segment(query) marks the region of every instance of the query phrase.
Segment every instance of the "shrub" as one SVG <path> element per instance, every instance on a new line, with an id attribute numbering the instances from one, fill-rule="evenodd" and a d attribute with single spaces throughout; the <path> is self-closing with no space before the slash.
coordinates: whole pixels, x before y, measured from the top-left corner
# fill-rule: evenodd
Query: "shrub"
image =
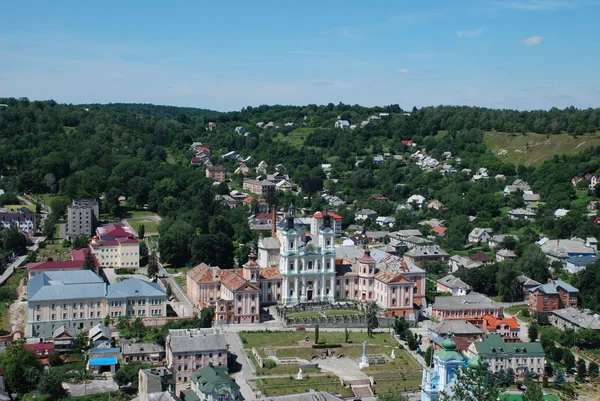
<path id="1" fill-rule="evenodd" d="M 119 275 L 124 274 L 134 274 L 136 269 L 134 268 L 118 268 L 114 271 Z"/>
<path id="2" fill-rule="evenodd" d="M 264 368 L 267 369 L 273 369 L 277 367 L 277 363 L 274 361 L 270 359 L 264 359 L 263 362 Z"/>
<path id="3" fill-rule="evenodd" d="M 314 349 L 318 349 L 335 348 L 340 348 L 343 346 L 340 344 L 315 344 L 311 346 Z"/>

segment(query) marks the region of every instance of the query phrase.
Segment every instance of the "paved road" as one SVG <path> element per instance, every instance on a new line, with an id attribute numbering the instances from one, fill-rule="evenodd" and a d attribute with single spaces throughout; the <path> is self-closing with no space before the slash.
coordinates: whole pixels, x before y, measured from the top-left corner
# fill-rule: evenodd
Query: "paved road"
<path id="1" fill-rule="evenodd" d="M 179 285 L 176 280 L 174 276 L 170 274 L 164 269 L 163 265 L 159 261 L 159 276 L 169 284 L 171 288 L 173 294 L 179 302 L 179 306 L 183 310 L 174 310 L 179 315 L 188 316 L 192 316 L 196 310 L 192 302 L 187 295 Z"/>
<path id="2" fill-rule="evenodd" d="M 250 367 L 243 350 L 243 346 L 240 341 L 237 333 L 225 333 L 227 343 L 229 346 L 229 351 L 237 356 L 237 362 L 241 364 L 241 370 L 233 375 L 237 383 L 240 387 L 240 391 L 246 400 L 251 400 L 256 398 L 254 392 L 248 384 L 248 380 L 254 379 L 254 373 Z"/>

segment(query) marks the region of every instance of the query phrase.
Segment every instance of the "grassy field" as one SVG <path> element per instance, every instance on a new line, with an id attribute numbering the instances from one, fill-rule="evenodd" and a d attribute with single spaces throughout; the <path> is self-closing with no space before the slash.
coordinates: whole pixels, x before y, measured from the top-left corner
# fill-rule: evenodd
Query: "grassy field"
<path id="1" fill-rule="evenodd" d="M 577 190 L 576 193 L 576 198 L 572 203 L 572 208 L 575 209 L 586 210 L 586 207 L 589 202 L 595 200 L 594 197 L 588 195 L 588 191 L 586 190 Z"/>
<path id="2" fill-rule="evenodd" d="M 575 138 L 567 134 L 553 135 L 548 136 L 541 134 L 530 133 L 526 135 L 495 132 L 487 132 L 484 138 L 485 142 L 498 157 L 503 160 L 517 165 L 534 166 L 541 164 L 544 161 L 551 158 L 555 155 L 561 155 L 565 154 L 570 155 L 576 154 L 588 148 L 596 146 L 600 146 L 600 136 L 592 135 L 585 135 Z"/>
<path id="3" fill-rule="evenodd" d="M 40 248 L 37 252 L 37 261 L 45 261 L 51 258 L 56 261 L 71 260 L 71 253 L 69 247 L 63 248 L 61 243 L 48 244 L 47 241 L 45 248 Z"/>
<path id="4" fill-rule="evenodd" d="M 512 315 L 525 322 L 530 322 L 531 320 L 531 316 L 526 316 L 525 317 L 524 312 L 528 311 L 528 305 L 514 305 L 512 306 L 504 309 L 508 314 Z"/>
<path id="5" fill-rule="evenodd" d="M 49 194 L 36 194 L 31 197 L 37 201 L 49 206 L 53 199 L 60 198 L 67 200 L 68 202 L 68 198 L 62 196 L 58 196 Z"/>
<path id="6" fill-rule="evenodd" d="M 146 218 L 149 215 L 139 215 L 141 216 L 134 217 L 127 219 L 128 222 L 135 231 L 138 232 L 140 225 L 144 225 L 146 234 L 153 233 L 158 233 L 158 223 L 154 220 Z M 154 214 L 149 214 L 152 215 Z"/>
<path id="7" fill-rule="evenodd" d="M 270 347 L 296 346 L 308 335 L 313 341 L 314 337 L 314 332 L 306 331 L 289 331 L 273 332 L 264 331 L 260 332 L 244 332 L 240 333 L 240 337 L 244 340 L 244 348 L 249 349 L 253 347 L 259 348 Z M 349 342 L 355 344 L 361 344 L 365 339 L 369 344 L 390 345 L 396 345 L 395 340 L 387 333 L 375 333 L 373 338 L 369 338 L 366 332 L 350 332 Z M 325 332 L 321 331 L 319 338 L 320 343 L 326 342 L 332 344 L 344 344 L 345 337 L 345 333 L 341 332 Z M 368 353 L 375 353 L 370 351 Z"/>
<path id="8" fill-rule="evenodd" d="M 1 206 L 6 209 L 10 212 L 15 212 L 20 209 L 25 208 L 29 210 L 31 212 L 36 212 L 36 205 L 21 204 L 17 205 L 7 205 Z"/>
<path id="9" fill-rule="evenodd" d="M 342 398 L 348 398 L 354 396 L 350 388 L 346 388 L 341 385 L 339 379 L 333 375 L 329 377 L 325 376 L 316 376 L 304 375 L 305 379 L 300 381 L 293 376 L 289 378 L 271 378 L 263 379 L 257 383 L 260 390 L 266 396 L 275 396 L 308 392 L 312 389 L 316 391 L 327 391 L 336 394 L 340 394 Z"/>
<path id="10" fill-rule="evenodd" d="M 314 128 L 302 127 L 291 131 L 288 135 L 284 136 L 283 134 L 279 133 L 276 138 L 277 140 L 288 143 L 290 145 L 298 149 L 302 147 L 307 136 L 314 131 Z"/>

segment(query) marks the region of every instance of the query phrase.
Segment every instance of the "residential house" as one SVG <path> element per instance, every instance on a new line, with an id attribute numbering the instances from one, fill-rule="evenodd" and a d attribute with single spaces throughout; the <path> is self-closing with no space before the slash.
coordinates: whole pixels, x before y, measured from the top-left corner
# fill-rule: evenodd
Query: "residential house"
<path id="1" fill-rule="evenodd" d="M 539 241 L 542 252 L 544 252 L 551 261 L 556 260 L 565 263 L 570 259 L 576 257 L 595 257 L 597 251 L 592 247 L 587 245 L 583 239 L 578 238 L 551 240 L 545 238 Z"/>
<path id="2" fill-rule="evenodd" d="M 469 258 L 475 262 L 479 262 L 485 265 L 491 264 L 493 261 L 492 257 L 486 254 L 482 253 L 478 253 L 478 254 L 473 255 Z"/>
<path id="3" fill-rule="evenodd" d="M 416 142 L 415 144 L 412 140 L 401 140 L 401 144 L 407 146 L 416 146 Z"/>
<path id="4" fill-rule="evenodd" d="M 523 195 L 523 199 L 527 208 L 530 209 L 537 209 L 538 206 L 540 201 L 540 195 L 531 193 L 532 194 L 526 193 L 524 194 Z"/>
<path id="5" fill-rule="evenodd" d="M 216 194 L 214 199 L 216 201 L 229 207 L 229 208 L 233 208 L 237 207 L 238 203 L 235 199 L 228 195 L 222 195 Z"/>
<path id="6" fill-rule="evenodd" d="M 508 217 L 513 220 L 520 220 L 531 221 L 535 220 L 536 216 L 535 212 L 531 210 L 527 210 L 520 208 L 516 208 L 518 209 L 514 209 L 507 212 Z"/>
<path id="7" fill-rule="evenodd" d="M 367 231 L 366 234 L 369 243 L 375 243 L 379 242 L 381 243 L 386 242 L 389 238 L 389 232 L 387 231 Z"/>
<path id="8" fill-rule="evenodd" d="M 334 232 L 334 236 L 337 238 L 341 237 L 342 233 L 342 217 L 338 214 L 329 211 L 325 213 L 332 218 Z M 316 237 L 318 228 L 322 225 L 322 219 L 324 214 L 322 212 L 318 212 L 313 215 L 313 221 L 311 225 L 311 233 Z"/>
<path id="9" fill-rule="evenodd" d="M 210 131 L 216 130 L 217 126 L 217 124 L 213 122 L 209 122 L 207 126 L 207 130 Z"/>
<path id="10" fill-rule="evenodd" d="M 235 128 L 235 132 L 239 134 L 240 135 L 244 135 L 242 134 L 246 133 L 246 129 L 242 126 L 238 126 Z"/>
<path id="11" fill-rule="evenodd" d="M 162 362 L 165 354 L 165 350 L 163 346 L 155 342 L 136 342 L 124 340 L 120 340 L 122 341 L 121 347 L 123 363 L 138 362 L 143 362 L 155 364 Z"/>
<path id="12" fill-rule="evenodd" d="M 513 238 L 515 243 L 518 242 L 518 236 L 510 234 L 496 234 L 491 237 L 488 241 L 488 246 L 491 248 L 503 247 L 509 237 Z"/>
<path id="13" fill-rule="evenodd" d="M 218 182 L 224 182 L 226 178 L 226 171 L 224 167 L 220 166 L 212 166 L 206 168 L 206 177 Z"/>
<path id="14" fill-rule="evenodd" d="M 176 383 L 189 382 L 193 372 L 201 368 L 210 365 L 227 367 L 227 354 L 228 348 L 225 336 L 214 329 L 179 329 L 168 331 L 165 343 L 166 351 L 166 366 L 172 370 Z"/>
<path id="15" fill-rule="evenodd" d="M 496 253 L 496 260 L 497 262 L 501 262 L 507 260 L 514 260 L 518 257 L 517 256 L 513 251 L 506 249 L 502 249 L 497 252 Z"/>
<path id="16" fill-rule="evenodd" d="M 584 329 L 592 329 L 600 334 L 600 315 L 589 310 L 590 309 L 582 310 L 570 307 L 557 309 L 550 312 L 549 317 L 551 324 L 561 329 L 571 329 L 575 330 Z"/>
<path id="17" fill-rule="evenodd" d="M 108 286 L 106 298 L 107 308 L 107 314 L 114 319 L 122 316 L 143 317 L 167 317 L 167 294 L 158 283 L 149 282 L 136 278 L 132 278 Z"/>
<path id="18" fill-rule="evenodd" d="M 428 329 L 428 332 L 430 339 L 441 338 L 446 338 L 449 332 L 453 334 L 451 335 L 473 341 L 479 339 L 484 333 L 482 329 L 466 320 L 443 320 L 442 322 L 435 324 Z"/>
<path id="19" fill-rule="evenodd" d="M 565 269 L 568 272 L 573 274 L 586 269 L 587 266 L 595 263 L 597 259 L 595 256 L 586 256 L 584 257 L 575 257 L 567 259 Z"/>
<path id="20" fill-rule="evenodd" d="M 480 261 L 475 261 L 467 257 L 460 255 L 454 255 L 449 258 L 448 263 L 450 267 L 450 271 L 453 272 L 457 271 L 459 268 L 463 267 L 468 269 L 475 268 L 483 267 L 483 263 L 479 262 Z"/>
<path id="21" fill-rule="evenodd" d="M 103 347 L 101 348 L 94 348 L 89 351 L 89 356 L 86 368 L 87 371 L 95 375 L 99 375 L 105 372 L 115 373 L 120 357 L 120 348 L 114 347 Z"/>
<path id="22" fill-rule="evenodd" d="M 482 294 L 474 292 L 468 294 L 463 296 L 437 296 L 432 307 L 432 317 L 439 319 L 453 319 L 468 320 L 472 322 L 481 322 L 484 315 L 489 314 L 495 317 L 503 317 L 503 307 Z"/>
<path id="23" fill-rule="evenodd" d="M 356 234 L 356 235 L 346 238 L 342 243 L 343 246 L 354 246 L 365 245 L 369 243 L 368 238 L 366 234 Z"/>
<path id="24" fill-rule="evenodd" d="M 13 342 L 21 340 L 25 338 L 25 334 L 21 331 L 19 330 L 15 330 L 17 331 L 12 331 L 11 333 L 0 336 L 0 354 L 5 352 L 6 350 Z"/>
<path id="25" fill-rule="evenodd" d="M 568 214 L 569 210 L 568 209 L 558 208 L 554 213 L 554 217 L 555 219 L 559 219 L 562 218 Z"/>
<path id="26" fill-rule="evenodd" d="M 355 220 L 365 220 L 368 218 L 372 219 L 376 219 L 378 213 L 373 210 L 367 209 L 363 209 L 356 212 L 355 216 Z"/>
<path id="27" fill-rule="evenodd" d="M 112 345 L 112 335 L 109 328 L 102 323 L 99 323 L 89 329 L 88 334 L 88 341 L 89 345 L 93 348 L 110 348 Z M 101 345 L 108 345 L 104 346 Z"/>
<path id="28" fill-rule="evenodd" d="M 421 237 L 417 236 L 411 236 L 398 241 L 398 246 L 402 246 L 408 248 L 413 248 L 419 246 L 425 246 L 429 245 L 433 243 L 431 240 Z"/>
<path id="29" fill-rule="evenodd" d="M 275 184 L 269 181 L 265 180 L 262 181 L 250 179 L 244 179 L 243 184 L 243 189 L 251 192 L 258 195 L 263 195 L 267 193 L 271 190 L 275 190 Z"/>
<path id="30" fill-rule="evenodd" d="M 266 175 L 268 171 L 268 165 L 265 161 L 261 161 L 257 166 L 256 169 L 256 173 L 260 175 Z"/>
<path id="31" fill-rule="evenodd" d="M 469 233 L 468 238 L 468 242 L 473 243 L 487 243 L 491 237 L 492 231 L 490 228 L 475 228 Z"/>
<path id="32" fill-rule="evenodd" d="M 335 128 L 338 128 L 344 130 L 348 130 L 350 127 L 350 123 L 346 120 L 337 120 L 335 123 Z"/>
<path id="33" fill-rule="evenodd" d="M 254 125 L 258 128 L 264 128 L 262 127 L 266 124 L 263 122 L 259 122 Z"/>
<path id="34" fill-rule="evenodd" d="M 230 151 L 222 155 L 221 158 L 226 159 L 234 159 L 238 157 L 239 156 L 238 152 L 234 151 Z"/>
<path id="35" fill-rule="evenodd" d="M 403 230 L 400 230 L 393 232 L 390 233 L 390 238 L 396 239 L 400 241 L 401 242 L 410 237 L 421 237 L 424 235 L 417 229 L 407 229 Z"/>
<path id="36" fill-rule="evenodd" d="M 449 259 L 449 254 L 437 245 L 430 246 L 417 246 L 409 250 L 404 254 L 404 258 L 409 262 L 419 266 L 424 262 L 447 262 Z"/>
<path id="37" fill-rule="evenodd" d="M 97 229 L 97 235 L 93 236 L 90 245 L 90 249 L 97 260 L 98 266 L 103 267 L 126 268 L 138 268 L 140 256 L 139 251 L 139 242 L 135 234 L 131 228 L 122 226 L 115 224 L 110 224 Z"/>
<path id="38" fill-rule="evenodd" d="M 436 226 L 431 229 L 435 236 L 440 237 L 440 238 L 445 236 L 445 231 L 446 233 L 447 228 L 442 226 Z"/>
<path id="39" fill-rule="evenodd" d="M 387 216 L 380 216 L 376 218 L 376 223 L 381 226 L 386 227 L 390 227 L 390 228 L 394 226 L 397 220 L 393 217 Z"/>
<path id="40" fill-rule="evenodd" d="M 520 342 L 520 327 L 516 317 L 496 317 L 489 314 L 483 315 L 483 323 L 481 327 L 486 334 L 498 334 L 506 342 Z"/>
<path id="41" fill-rule="evenodd" d="M 58 352 L 62 352 L 72 350 L 75 339 L 75 331 L 68 327 L 63 325 L 56 329 L 53 333 L 52 337 L 52 341 L 55 346 L 55 350 Z"/>
<path id="42" fill-rule="evenodd" d="M 0 212 L 0 227 L 7 229 L 12 226 L 16 226 L 19 230 L 25 234 L 29 234 L 30 235 L 34 234 L 36 222 L 36 214 L 29 212 L 24 213 L 20 212 Z"/>
<path id="43" fill-rule="evenodd" d="M 88 237 L 92 236 L 99 222 L 99 202 L 95 199 L 73 199 L 71 204 L 67 208 L 67 217 L 66 232 L 69 237 L 74 237 L 80 235 L 84 235 Z"/>
<path id="44" fill-rule="evenodd" d="M 528 303 L 530 312 L 541 313 L 548 313 L 554 310 L 570 307 L 577 308 L 578 304 L 579 290 L 567 283 L 561 280 L 555 280 L 549 279 L 548 283 L 529 289 Z"/>
<path id="45" fill-rule="evenodd" d="M 388 197 L 382 194 L 375 194 L 371 196 L 372 199 L 380 201 L 387 201 L 388 199 Z"/>
<path id="46" fill-rule="evenodd" d="M 288 180 L 282 180 L 278 182 L 275 185 L 276 190 L 286 192 L 292 192 L 294 188 L 290 181 Z"/>
<path id="47" fill-rule="evenodd" d="M 426 198 L 420 195 L 411 195 L 407 200 L 406 204 L 415 207 L 419 209 L 421 209 L 425 206 L 426 202 Z"/>
<path id="48" fill-rule="evenodd" d="M 542 377 L 545 367 L 545 354 L 540 342 L 517 343 L 519 342 L 504 342 L 502 337 L 498 334 L 484 334 L 482 341 L 472 343 L 467 352 L 468 355 L 477 355 L 486 362 L 489 370 L 495 372 L 501 370 L 505 372 L 511 369 L 515 372 L 515 379 L 519 381 L 524 380 L 526 372 L 530 372 L 538 376 Z"/>
<path id="49" fill-rule="evenodd" d="M 427 204 L 427 208 L 430 209 L 442 210 L 444 207 L 443 203 L 440 201 L 436 199 L 434 199 Z"/>
<path id="50" fill-rule="evenodd" d="M 448 275 L 438 280 L 437 281 L 437 291 L 443 293 L 450 292 L 454 296 L 458 296 L 467 295 L 472 289 L 472 287 L 464 282 L 460 279 L 452 275 Z"/>
<path id="51" fill-rule="evenodd" d="M 55 347 L 54 343 L 50 342 L 44 342 L 40 341 L 38 342 L 25 344 L 24 347 L 26 349 L 34 352 L 36 359 L 42 359 L 46 358 L 50 355 L 55 352 Z"/>
<path id="52" fill-rule="evenodd" d="M 596 211 L 598 208 L 598 201 L 590 201 L 586 206 L 587 210 L 591 212 Z"/>
<path id="53" fill-rule="evenodd" d="M 83 267 L 85 256 L 82 258 L 76 258 L 81 252 L 78 251 L 84 251 L 84 254 L 88 253 L 90 249 L 84 249 L 80 250 L 72 250 L 72 260 L 62 261 L 50 261 L 30 263 L 27 264 L 28 278 L 29 280 L 38 274 L 45 272 L 56 271 L 70 271 L 81 270 Z"/>
<path id="54" fill-rule="evenodd" d="M 246 164 L 247 163 L 242 162 L 241 161 L 239 165 L 234 172 L 235 175 L 240 174 L 244 177 L 246 177 L 248 175 L 249 169 Z"/>
<path id="55" fill-rule="evenodd" d="M 240 388 L 236 381 L 230 377 L 226 366 L 218 366 L 208 365 L 199 369 L 191 375 L 190 379 L 191 383 L 191 387 L 190 392 L 193 392 L 193 398 L 189 392 L 183 392 L 183 401 L 190 401 L 194 400 L 205 401 L 243 401 L 244 399 L 240 391 Z"/>

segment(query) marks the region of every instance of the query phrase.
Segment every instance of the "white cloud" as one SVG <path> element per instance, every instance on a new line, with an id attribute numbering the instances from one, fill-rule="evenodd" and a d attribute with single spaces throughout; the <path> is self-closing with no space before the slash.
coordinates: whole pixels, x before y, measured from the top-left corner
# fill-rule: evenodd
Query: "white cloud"
<path id="1" fill-rule="evenodd" d="M 476 29 L 471 29 L 467 30 L 457 31 L 456 32 L 457 37 L 461 39 L 464 38 L 470 39 L 475 38 L 481 35 L 485 30 L 485 26 L 481 26 L 480 28 Z"/>
<path id="2" fill-rule="evenodd" d="M 344 37 L 346 37 L 351 39 L 355 38 L 355 34 L 354 36 L 348 29 L 344 28 L 343 29 L 343 33 Z"/>
<path id="3" fill-rule="evenodd" d="M 407 68 L 401 68 L 397 69 L 398 74 L 399 73 L 401 73 L 405 74 L 409 72 L 409 69 Z"/>
<path id="4" fill-rule="evenodd" d="M 569 1 L 551 0 L 524 0 L 526 1 L 506 2 L 491 2 L 495 5 L 503 8 L 512 9 L 532 11 L 554 11 L 564 9 L 572 8 L 577 7 L 573 3 Z"/>
<path id="5" fill-rule="evenodd" d="M 544 39 L 544 37 L 542 36 L 532 36 L 522 40 L 522 43 L 526 46 L 530 47 L 539 45 Z"/>

